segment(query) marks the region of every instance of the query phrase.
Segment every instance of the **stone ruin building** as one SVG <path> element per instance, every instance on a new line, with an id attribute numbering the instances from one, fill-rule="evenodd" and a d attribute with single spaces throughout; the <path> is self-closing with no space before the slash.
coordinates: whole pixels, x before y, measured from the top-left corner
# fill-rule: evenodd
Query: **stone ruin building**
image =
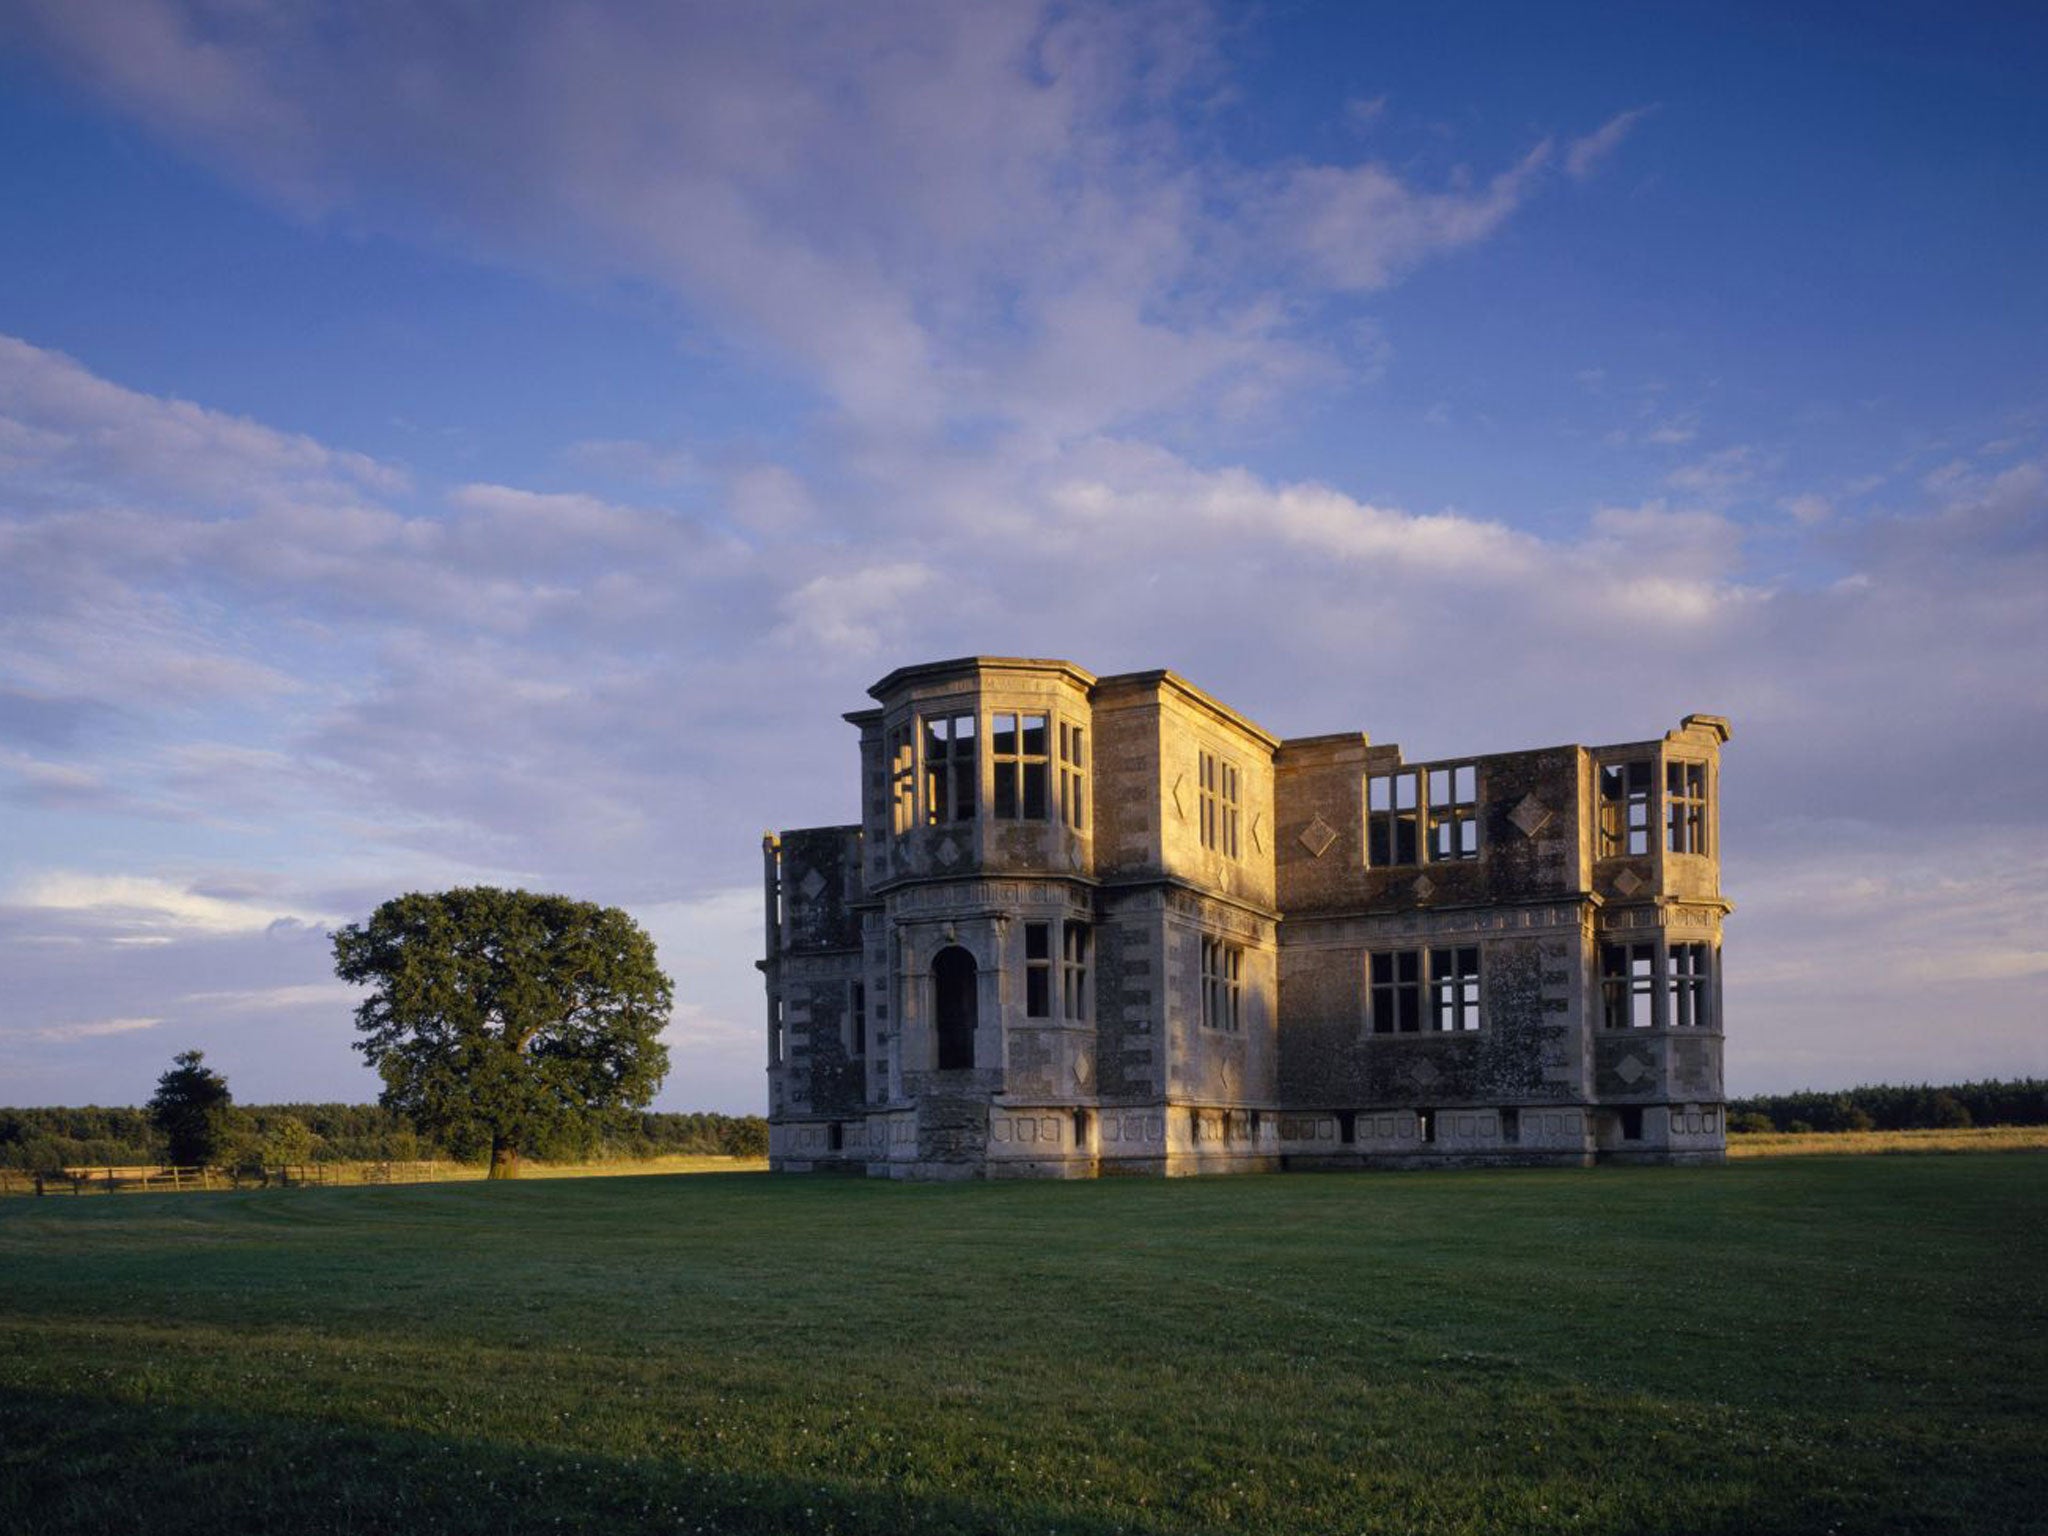
<path id="1" fill-rule="evenodd" d="M 1718 759 L 1727 721 L 1695 713 L 1661 738 L 1594 748 L 1563 746 L 1416 764 L 1359 732 L 1280 740 L 1168 670 L 1096 677 L 1067 661 L 977 657 L 899 668 L 871 689 L 878 706 L 845 716 L 860 732 L 861 822 L 765 837 L 771 1166 L 913 1178 L 1213 1173 L 1296 1168 L 1719 1161 L 1725 1153 L 1718 857 Z"/>

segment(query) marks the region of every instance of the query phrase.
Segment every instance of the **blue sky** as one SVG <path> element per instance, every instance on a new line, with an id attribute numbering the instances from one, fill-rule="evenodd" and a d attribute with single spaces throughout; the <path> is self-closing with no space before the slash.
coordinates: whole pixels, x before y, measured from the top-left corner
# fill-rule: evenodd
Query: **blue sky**
<path id="1" fill-rule="evenodd" d="M 2039 788 L 2048 714 L 2048 105 L 2048 20 L 2032 8 L 1268 5 L 271 6 L 239 0 L 12 0 L 0 27 L 0 1101 L 137 1102 L 177 1049 L 204 1047 L 246 1100 L 371 1097 L 323 933 L 405 887 L 514 881 L 628 905 L 655 934 L 679 987 L 667 1107 L 759 1108 L 758 833 L 853 815 L 852 737 L 837 716 L 896 664 L 969 652 L 1065 655 L 1100 672 L 1169 664 L 1283 735 L 1359 727 L 1418 756 L 1652 737 L 1695 709 L 1733 717 L 1725 791 L 1731 1089 L 2048 1072 L 2048 835 Z"/>

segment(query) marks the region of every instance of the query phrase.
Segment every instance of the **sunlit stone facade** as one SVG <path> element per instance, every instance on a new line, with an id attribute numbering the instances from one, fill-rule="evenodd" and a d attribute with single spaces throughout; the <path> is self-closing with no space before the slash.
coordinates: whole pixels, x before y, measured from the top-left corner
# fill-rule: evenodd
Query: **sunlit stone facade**
<path id="1" fill-rule="evenodd" d="M 1228 1172 L 1310 1167 L 1719 1160 L 1724 1152 L 1717 785 L 1726 721 L 1697 714 L 1657 739 L 1600 748 L 1565 746 L 1416 764 L 1359 732 L 1282 741 L 1167 670 L 1098 678 L 1065 661 L 978 657 L 900 668 L 870 690 L 877 706 L 845 717 L 860 732 L 860 823 L 771 834 L 764 840 L 771 1156 L 776 1169 L 926 1178 Z"/>

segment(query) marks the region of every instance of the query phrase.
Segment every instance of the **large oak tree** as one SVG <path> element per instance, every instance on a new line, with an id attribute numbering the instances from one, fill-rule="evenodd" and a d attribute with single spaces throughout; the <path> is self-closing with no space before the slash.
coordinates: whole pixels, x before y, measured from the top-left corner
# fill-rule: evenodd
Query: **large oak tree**
<path id="1" fill-rule="evenodd" d="M 356 1010 L 357 1046 L 385 1082 L 380 1100 L 454 1148 L 489 1148 L 491 1178 L 513 1177 L 521 1156 L 620 1110 L 644 1108 L 658 1088 L 669 1063 L 659 1036 L 672 1007 L 672 982 L 658 967 L 652 942 L 627 913 L 559 896 L 475 886 L 433 894 L 408 894 L 383 903 L 366 923 L 342 927 L 332 940 L 340 978 L 376 989 Z"/>

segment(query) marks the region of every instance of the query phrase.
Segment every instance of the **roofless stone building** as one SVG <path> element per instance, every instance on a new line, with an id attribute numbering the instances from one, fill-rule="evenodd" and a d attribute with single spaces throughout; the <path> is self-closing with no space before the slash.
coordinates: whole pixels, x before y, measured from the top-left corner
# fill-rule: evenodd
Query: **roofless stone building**
<path id="1" fill-rule="evenodd" d="M 861 823 L 765 837 L 771 1158 L 775 1169 L 921 1178 L 1240 1172 L 1292 1167 L 1718 1161 L 1725 1151 L 1723 1089 L 1717 792 L 1724 719 L 1695 713 L 1662 738 L 1597 748 L 1562 746 L 1416 764 L 1358 732 L 1281 741 L 1168 670 L 1099 677 L 1061 660 L 973 657 L 897 669 L 870 690 L 878 706 L 845 717 L 860 731 Z"/>

